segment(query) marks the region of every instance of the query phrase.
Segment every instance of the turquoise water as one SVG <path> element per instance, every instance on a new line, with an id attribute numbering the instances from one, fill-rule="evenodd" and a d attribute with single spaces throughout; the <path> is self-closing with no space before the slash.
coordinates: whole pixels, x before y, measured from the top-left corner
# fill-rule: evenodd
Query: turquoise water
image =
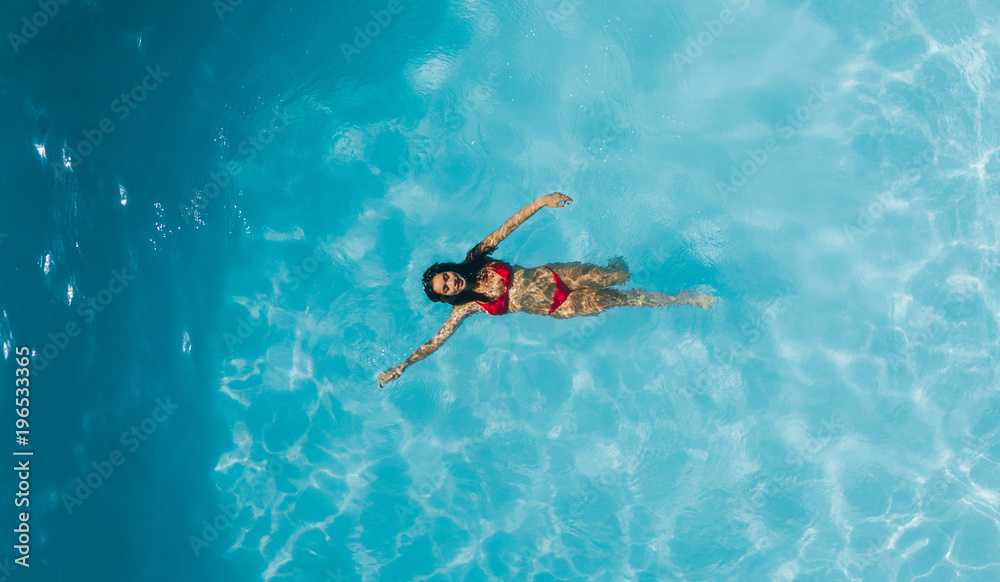
<path id="1" fill-rule="evenodd" d="M 997 1 L 809 2 L 757 0 L 603 3 L 590 0 L 315 3 L 222 0 L 157 4 L 94 1 L 47 5 L 18 0 L 0 8 L 8 45 L 0 64 L 0 100 L 3 104 L 0 325 L 11 392 L 18 345 L 32 348 L 31 568 L 0 571 L 0 580 L 776 580 L 1000 580 L 1000 394 L 997 383 L 998 192 Z M 672 292 L 694 287 L 719 297 L 714 309 L 614 310 L 595 318 L 560 321 L 525 315 L 472 318 L 441 350 L 380 392 L 374 382 L 440 329 L 449 309 L 426 301 L 419 277 L 432 262 L 457 259 L 523 205 L 552 190 L 568 193 L 576 203 L 539 212 L 502 244 L 496 256 L 522 266 L 626 257 L 636 287 Z M 2 526 L 16 525 L 15 476 L 6 476 L 0 496 Z M 14 430 L 13 398 L 3 397 L 3 430 Z M 7 533 L 0 555 L 13 565 L 15 536 Z"/>

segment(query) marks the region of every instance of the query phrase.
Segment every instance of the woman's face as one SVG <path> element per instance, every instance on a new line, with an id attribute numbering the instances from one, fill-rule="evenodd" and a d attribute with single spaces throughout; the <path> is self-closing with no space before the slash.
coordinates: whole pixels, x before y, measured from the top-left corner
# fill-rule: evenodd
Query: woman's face
<path id="1" fill-rule="evenodd" d="M 432 279 L 432 289 L 440 295 L 449 296 L 455 295 L 464 289 L 466 282 L 461 276 L 454 272 L 450 271 L 446 271 L 435 275 Z"/>

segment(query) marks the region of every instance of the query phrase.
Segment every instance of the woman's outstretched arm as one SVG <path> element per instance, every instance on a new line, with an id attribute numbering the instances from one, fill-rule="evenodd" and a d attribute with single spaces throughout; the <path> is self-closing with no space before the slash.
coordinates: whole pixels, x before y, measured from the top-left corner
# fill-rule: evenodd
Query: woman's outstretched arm
<path id="1" fill-rule="evenodd" d="M 571 198 L 561 193 L 555 192 L 540 197 L 517 212 L 500 227 L 470 251 L 467 258 L 480 254 L 492 252 L 500 242 L 537 211 L 546 206 L 554 208 L 561 207 L 571 202 Z"/>
<path id="2" fill-rule="evenodd" d="M 466 317 L 478 311 L 483 311 L 474 301 L 454 307 L 448 319 L 437 334 L 430 340 L 419 348 L 400 365 L 381 373 L 378 382 L 378 387 L 382 388 L 384 384 L 398 378 L 407 367 L 425 358 L 438 349 L 455 331 Z"/>

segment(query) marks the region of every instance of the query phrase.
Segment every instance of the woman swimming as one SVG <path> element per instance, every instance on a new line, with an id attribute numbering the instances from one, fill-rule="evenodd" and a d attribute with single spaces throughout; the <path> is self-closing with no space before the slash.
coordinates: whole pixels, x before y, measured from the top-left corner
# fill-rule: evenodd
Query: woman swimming
<path id="1" fill-rule="evenodd" d="M 432 301 L 453 304 L 450 316 L 438 333 L 402 363 L 380 374 L 378 386 L 397 379 L 406 368 L 433 353 L 451 336 L 466 317 L 478 313 L 497 315 L 515 312 L 523 312 L 560 318 L 596 315 L 611 307 L 661 307 L 671 305 L 696 305 L 706 309 L 715 303 L 715 298 L 696 292 L 684 291 L 675 296 L 650 291 L 608 289 L 627 282 L 630 276 L 623 259 L 611 259 L 607 267 L 581 263 L 558 263 L 532 268 L 523 268 L 493 259 L 489 256 L 506 237 L 537 211 L 546 206 L 553 208 L 566 206 L 572 199 L 562 193 L 552 193 L 541 197 L 515 214 L 498 229 L 469 251 L 463 263 L 437 263 L 427 269 L 423 276 L 424 291 Z"/>

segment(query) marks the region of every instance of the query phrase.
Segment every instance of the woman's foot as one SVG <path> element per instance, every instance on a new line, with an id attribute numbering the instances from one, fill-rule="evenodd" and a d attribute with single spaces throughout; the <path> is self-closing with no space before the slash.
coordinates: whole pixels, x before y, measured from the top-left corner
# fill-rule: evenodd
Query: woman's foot
<path id="1" fill-rule="evenodd" d="M 625 260 L 622 256 L 616 256 L 608 259 L 608 269 L 622 272 L 626 273 L 630 272 L 628 266 Z"/>
<path id="2" fill-rule="evenodd" d="M 682 291 L 681 296 L 686 297 L 686 304 L 702 307 L 703 309 L 707 309 L 716 303 L 716 298 L 701 292 L 695 291 Z"/>

